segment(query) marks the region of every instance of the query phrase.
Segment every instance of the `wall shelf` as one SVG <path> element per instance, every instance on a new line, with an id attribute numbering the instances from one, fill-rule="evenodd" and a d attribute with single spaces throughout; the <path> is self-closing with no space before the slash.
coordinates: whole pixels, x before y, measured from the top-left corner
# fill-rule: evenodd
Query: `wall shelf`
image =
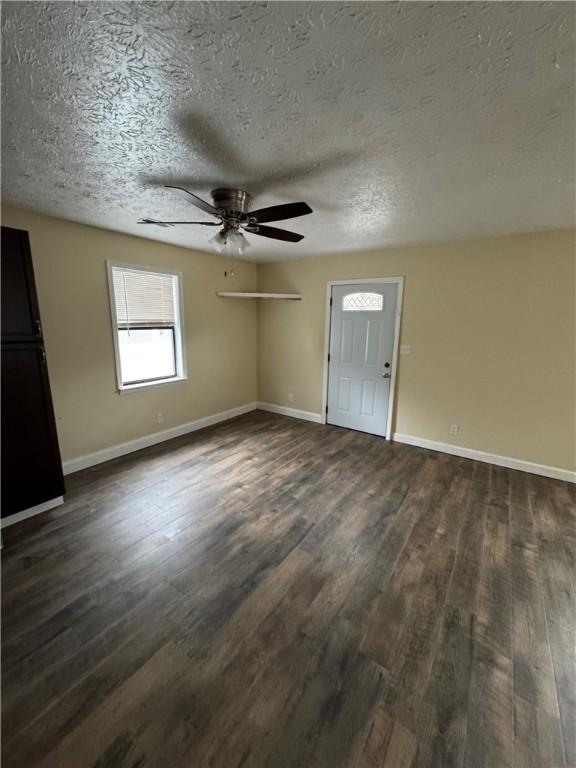
<path id="1" fill-rule="evenodd" d="M 259 292 L 217 292 L 218 296 L 226 298 L 237 298 L 260 299 L 298 300 L 302 299 L 302 294 L 281 293 Z"/>

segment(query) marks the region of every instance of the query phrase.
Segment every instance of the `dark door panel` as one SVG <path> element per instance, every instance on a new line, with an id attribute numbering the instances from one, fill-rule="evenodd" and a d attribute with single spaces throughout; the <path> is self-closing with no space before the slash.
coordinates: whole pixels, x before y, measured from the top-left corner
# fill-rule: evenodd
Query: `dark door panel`
<path id="1" fill-rule="evenodd" d="M 27 341 L 37 342 L 42 340 L 42 334 L 28 234 L 24 231 L 2 226 L 1 237 L 1 272 L 2 288 L 1 319 L 2 343 Z"/>
<path id="2" fill-rule="evenodd" d="M 10 344 L 2 347 L 1 399 L 2 403 L 1 442 L 2 476 L 2 518 L 64 494 L 64 484 L 44 351 L 41 345 Z"/>
<path id="3" fill-rule="evenodd" d="M 1 227 L 1 313 L 2 327 L 1 379 L 2 389 L 1 396 L 2 414 L 1 424 L 2 518 L 64 495 L 64 483 L 46 362 L 28 233 L 17 229 Z"/>

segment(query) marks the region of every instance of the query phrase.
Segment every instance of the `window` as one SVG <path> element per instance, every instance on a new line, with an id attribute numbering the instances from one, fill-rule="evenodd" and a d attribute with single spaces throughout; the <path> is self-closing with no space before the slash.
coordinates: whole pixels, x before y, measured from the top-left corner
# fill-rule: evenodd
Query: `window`
<path id="1" fill-rule="evenodd" d="M 109 264 L 109 282 L 114 332 L 118 385 L 121 390 L 177 380 L 185 378 L 181 322 L 180 273 L 157 271 L 133 266 Z"/>
<path id="2" fill-rule="evenodd" d="M 366 292 L 358 292 L 345 295 L 343 298 L 343 303 L 342 307 L 343 311 L 381 311 L 383 307 L 383 297 L 381 294 Z"/>

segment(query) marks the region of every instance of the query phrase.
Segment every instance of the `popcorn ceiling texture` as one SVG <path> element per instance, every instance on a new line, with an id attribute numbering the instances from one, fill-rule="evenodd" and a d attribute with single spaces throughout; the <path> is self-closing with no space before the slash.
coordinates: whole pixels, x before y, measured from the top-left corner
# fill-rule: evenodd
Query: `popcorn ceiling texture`
<path id="1" fill-rule="evenodd" d="M 59 217 L 209 251 L 210 228 L 182 227 L 172 230 L 137 226 L 139 217 L 209 219 L 171 191 L 162 189 L 162 183 L 183 183 L 205 197 L 218 185 L 240 185 L 256 196 L 257 207 L 304 198 L 315 210 L 314 215 L 279 224 L 307 236 L 298 246 L 254 237 L 246 258 L 261 261 L 393 245 L 572 226 L 574 214 L 574 7 L 572 3 L 403 3 L 51 2 L 2 3 L 2 129 L 4 201 Z"/>

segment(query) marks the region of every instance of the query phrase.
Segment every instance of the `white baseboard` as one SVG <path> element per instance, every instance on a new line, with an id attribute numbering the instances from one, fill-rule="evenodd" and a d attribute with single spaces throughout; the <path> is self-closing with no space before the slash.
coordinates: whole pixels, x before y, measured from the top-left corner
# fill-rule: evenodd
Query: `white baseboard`
<path id="1" fill-rule="evenodd" d="M 64 500 L 63 496 L 59 496 L 35 506 L 3 518 L 1 521 L 1 529 L 11 525 L 22 521 L 63 504 Z"/>
<path id="2" fill-rule="evenodd" d="M 576 483 L 576 472 L 485 452 L 460 446 L 433 441 L 427 439 L 399 433 L 393 433 L 392 440 L 419 447 L 500 466 L 569 482 Z M 318 413 L 298 410 L 285 406 L 261 402 L 257 402 L 258 409 L 291 417 L 318 423 L 324 423 L 322 415 Z"/>
<path id="3" fill-rule="evenodd" d="M 574 483 L 576 483 L 576 472 L 508 457 L 480 451 L 464 447 L 434 441 L 418 437 L 397 433 L 393 433 L 393 440 L 399 442 L 461 457 L 471 459 L 504 467 Z"/>
<path id="4" fill-rule="evenodd" d="M 325 423 L 321 414 L 263 402 L 252 402 L 181 425 L 63 462 L 63 470 L 66 475 L 110 460 L 159 443 L 221 422 L 257 409 L 317 423 Z M 394 432 L 392 440 L 415 446 L 531 473 L 569 482 L 576 483 L 576 472 L 489 453 Z M 62 497 L 2 519 L 2 527 L 6 526 L 47 510 L 62 503 Z"/>
<path id="5" fill-rule="evenodd" d="M 274 404 L 259 402 L 257 404 L 258 409 L 269 412 L 309 421 L 317 423 L 324 423 L 324 421 L 321 414 L 317 413 L 300 410 Z"/>
<path id="6" fill-rule="evenodd" d="M 258 405 L 255 401 L 247 404 L 192 421 L 169 429 L 154 433 L 114 446 L 72 459 L 63 462 L 63 471 L 65 475 L 87 468 L 162 442 L 221 422 L 257 409 Z"/>

